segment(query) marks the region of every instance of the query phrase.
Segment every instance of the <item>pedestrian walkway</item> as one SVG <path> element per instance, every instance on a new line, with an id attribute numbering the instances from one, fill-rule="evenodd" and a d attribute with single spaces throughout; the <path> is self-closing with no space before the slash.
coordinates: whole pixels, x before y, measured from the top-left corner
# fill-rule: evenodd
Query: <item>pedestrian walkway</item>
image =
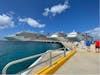
<path id="1" fill-rule="evenodd" d="M 70 59 L 61 67 L 59 67 L 61 68 L 57 70 L 54 75 L 76 75 L 74 74 L 79 75 L 100 75 L 100 53 L 91 53 L 79 51 Z"/>

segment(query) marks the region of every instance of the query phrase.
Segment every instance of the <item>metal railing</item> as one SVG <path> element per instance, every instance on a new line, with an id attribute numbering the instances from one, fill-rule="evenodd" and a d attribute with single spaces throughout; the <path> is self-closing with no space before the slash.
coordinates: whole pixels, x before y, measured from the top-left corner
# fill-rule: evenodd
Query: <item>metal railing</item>
<path id="1" fill-rule="evenodd" d="M 6 75 L 7 73 L 7 69 L 11 66 L 22 62 L 26 62 L 25 61 L 33 59 L 37 57 L 40 57 L 48 53 L 50 54 L 49 57 L 50 58 L 46 60 L 31 67 L 25 70 L 24 71 L 28 70 L 34 67 L 39 65 L 40 64 L 45 62 L 49 60 L 49 66 L 52 66 L 52 61 L 53 63 L 52 59 L 60 55 L 60 54 L 57 55 L 53 57 L 52 55 L 52 51 L 54 50 L 48 50 L 47 52 L 35 55 L 27 57 L 20 59 L 10 62 L 4 67 L 2 71 L 2 75 Z M 62 50 L 64 55 L 62 56 L 66 57 L 66 48 L 61 48 L 56 51 L 61 51 Z M 18 72 L 21 73 L 23 72 Z"/>

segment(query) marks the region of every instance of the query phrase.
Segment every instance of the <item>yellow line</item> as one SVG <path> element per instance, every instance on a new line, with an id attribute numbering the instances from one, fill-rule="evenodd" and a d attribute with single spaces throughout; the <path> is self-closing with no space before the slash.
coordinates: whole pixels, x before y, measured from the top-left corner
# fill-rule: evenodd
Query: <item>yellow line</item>
<path id="1" fill-rule="evenodd" d="M 59 58 L 56 62 L 55 61 L 51 67 L 47 66 L 41 70 L 35 73 L 35 75 L 43 75 L 50 74 L 51 75 L 59 69 L 66 61 L 76 53 L 76 50 L 73 50 L 69 53 L 68 53 L 66 57 L 63 57 Z"/>

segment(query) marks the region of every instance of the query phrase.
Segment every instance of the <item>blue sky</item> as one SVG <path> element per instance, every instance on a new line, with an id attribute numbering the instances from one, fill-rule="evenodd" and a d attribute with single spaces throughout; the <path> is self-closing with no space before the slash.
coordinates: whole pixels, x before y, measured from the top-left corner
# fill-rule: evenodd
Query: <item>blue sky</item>
<path id="1" fill-rule="evenodd" d="M 99 21 L 99 0 L 0 0 L 0 39 L 1 39 L 5 36 L 13 34 L 20 31 L 33 31 L 41 33 L 46 33 L 63 32 L 68 33 L 73 31 L 73 30 L 81 32 L 88 32 L 96 35 L 96 33 L 97 35 L 99 30 L 100 32 Z M 100 35 L 96 36 L 99 37 Z"/>

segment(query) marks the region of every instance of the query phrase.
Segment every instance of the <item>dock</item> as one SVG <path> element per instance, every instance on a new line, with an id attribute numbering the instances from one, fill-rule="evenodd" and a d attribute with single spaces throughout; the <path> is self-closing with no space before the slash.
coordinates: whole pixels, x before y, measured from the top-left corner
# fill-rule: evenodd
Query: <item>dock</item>
<path id="1" fill-rule="evenodd" d="M 75 75 L 73 74 L 78 75 L 100 75 L 100 53 L 95 53 L 95 46 L 93 43 L 90 48 L 90 52 L 87 52 L 87 48 L 85 47 L 86 48 L 81 48 L 81 46 L 80 46 L 76 48 L 77 52 L 74 56 L 67 61 L 61 68 L 60 66 L 60 69 L 55 72 L 54 75 L 59 75 L 57 74 L 66 75 Z"/>
<path id="2" fill-rule="evenodd" d="M 19 75 L 37 75 L 43 74 L 44 75 L 44 74 L 57 75 L 100 75 L 100 53 L 95 53 L 95 47 L 93 43 L 90 48 L 90 52 L 87 52 L 87 48 L 85 47 L 86 48 L 81 48 L 81 46 L 80 45 L 76 47 L 73 47 L 73 43 L 68 42 L 64 41 L 60 41 L 44 40 L 33 40 L 35 41 L 49 43 L 58 43 L 64 46 L 64 48 L 63 49 L 65 50 L 60 49 L 54 50 L 55 51 L 49 50 L 51 51 L 43 54 L 42 53 L 42 57 L 40 58 L 43 58 L 38 61 L 40 63 L 36 65 L 38 66 L 34 66 L 28 69 L 26 69 L 27 73 L 25 74 L 25 71 L 19 73 Z M 66 50 L 67 46 L 68 47 L 72 49 L 73 50 L 67 51 Z M 25 60 L 29 58 L 30 59 L 30 57 L 28 57 L 28 58 L 24 58 Z M 32 59 L 34 56 L 31 57 Z M 23 60 L 22 58 L 20 61 Z"/>
<path id="3" fill-rule="evenodd" d="M 92 45 L 90 49 L 91 49 L 91 52 L 87 52 L 86 48 L 82 49 L 81 46 L 80 46 L 76 48 L 77 52 L 75 55 L 66 62 L 65 61 L 64 65 L 61 66 L 54 74 L 55 75 L 59 75 L 57 74 L 63 75 L 67 75 L 65 74 L 70 75 L 75 75 L 73 74 L 80 75 L 100 75 L 100 53 L 95 53 L 95 48 L 94 47 L 96 46 Z M 45 40 L 34 40 L 37 41 L 41 42 L 54 43 L 59 43 L 63 45 L 64 47 L 68 47 L 72 48 L 73 47 L 72 43 L 71 43 L 64 41 L 59 41 Z"/>
<path id="4" fill-rule="evenodd" d="M 54 73 L 54 75 L 58 75 L 59 74 L 64 75 L 68 74 L 66 75 L 74 75 L 72 74 L 81 75 L 90 75 L 88 74 L 95 75 L 100 75 L 100 53 L 95 53 L 95 47 L 93 44 L 90 49 L 90 52 L 87 52 L 86 46 L 83 50 L 81 47 L 82 46 L 80 46 L 76 48 L 77 52 L 76 54 L 63 65 Z M 56 41 L 57 44 L 57 42 L 62 44 L 62 45 L 66 47 L 67 45 L 67 47 L 71 47 L 72 49 L 72 44 L 62 41 Z M 46 41 L 49 42 L 53 42 L 51 41 Z M 44 40 L 43 42 L 45 42 Z"/>
<path id="5" fill-rule="evenodd" d="M 39 42 L 50 43 L 59 43 L 59 41 L 49 40 L 33 40 L 31 41 Z"/>
<path id="6" fill-rule="evenodd" d="M 93 53 L 81 52 L 79 51 L 71 58 L 63 65 L 53 74 L 56 75 L 60 75 L 58 74 L 63 75 L 100 75 L 100 54 Z"/>
<path id="7" fill-rule="evenodd" d="M 64 40 L 63 42 L 60 38 L 58 41 L 50 40 L 34 40 L 32 41 L 38 42 L 51 43 L 57 43 L 63 45 L 65 47 L 67 47 L 72 48 L 73 46 L 71 45 L 73 44 Z"/>

